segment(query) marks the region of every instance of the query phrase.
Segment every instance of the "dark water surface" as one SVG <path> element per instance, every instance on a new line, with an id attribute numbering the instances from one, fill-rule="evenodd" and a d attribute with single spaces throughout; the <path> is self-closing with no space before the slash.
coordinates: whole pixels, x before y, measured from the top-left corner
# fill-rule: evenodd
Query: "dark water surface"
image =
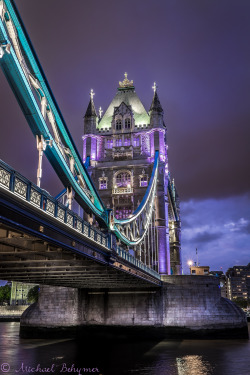
<path id="1" fill-rule="evenodd" d="M 83 337 L 79 340 L 64 339 L 58 340 L 19 339 L 19 323 L 13 322 L 0 322 L 0 374 L 84 374 L 88 373 L 107 375 L 122 375 L 126 374 L 141 375 L 242 375 L 250 375 L 250 341 L 246 340 L 190 340 L 136 341 L 121 339 L 98 339 L 88 340 Z"/>

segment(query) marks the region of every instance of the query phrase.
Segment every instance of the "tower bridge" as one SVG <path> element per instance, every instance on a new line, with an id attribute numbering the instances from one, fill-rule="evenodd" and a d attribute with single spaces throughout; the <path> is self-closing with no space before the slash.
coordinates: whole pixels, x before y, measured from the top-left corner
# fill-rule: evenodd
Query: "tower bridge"
<path id="1" fill-rule="evenodd" d="M 83 137 L 83 157 L 81 158 L 53 95 L 13 0 L 0 0 L 0 65 L 36 139 L 38 154 L 37 180 L 35 185 L 4 162 L 0 161 L 0 278 L 40 284 L 39 302 L 27 309 L 21 320 L 21 331 L 23 335 L 39 334 L 45 329 L 96 325 L 158 327 L 164 336 L 170 327 L 184 334 L 208 333 L 224 335 L 226 331 L 238 337 L 246 337 L 246 321 L 240 310 L 225 299 L 221 299 L 216 278 L 182 276 L 180 234 L 181 229 L 179 199 L 175 185 L 169 174 L 167 147 L 167 133 L 163 111 L 155 83 L 152 102 L 148 113 L 136 93 L 134 83 L 126 76 L 119 84 L 116 95 L 105 112 L 100 109 L 96 112 L 92 90 L 84 118 Z M 42 189 L 42 162 L 45 154 L 66 189 L 55 198 Z"/>

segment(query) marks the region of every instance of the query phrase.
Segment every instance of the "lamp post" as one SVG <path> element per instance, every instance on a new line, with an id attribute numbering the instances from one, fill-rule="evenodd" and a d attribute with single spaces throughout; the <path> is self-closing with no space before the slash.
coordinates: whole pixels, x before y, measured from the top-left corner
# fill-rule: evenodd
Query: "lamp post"
<path id="1" fill-rule="evenodd" d="M 191 266 L 193 265 L 193 261 L 191 260 L 190 259 L 187 263 L 189 267 L 190 273 L 191 275 Z"/>

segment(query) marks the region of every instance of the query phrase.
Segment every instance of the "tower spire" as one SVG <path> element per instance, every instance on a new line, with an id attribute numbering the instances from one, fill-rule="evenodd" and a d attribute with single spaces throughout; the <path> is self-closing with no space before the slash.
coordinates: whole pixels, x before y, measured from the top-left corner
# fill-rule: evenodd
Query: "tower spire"
<path id="1" fill-rule="evenodd" d="M 163 113 L 163 109 L 160 102 L 157 92 L 157 86 L 155 81 L 154 84 L 152 88 L 154 92 L 154 94 L 150 109 L 150 112 L 154 111 L 158 113 Z"/>
<path id="2" fill-rule="evenodd" d="M 93 98 L 95 94 L 93 90 L 92 88 L 89 95 L 90 95 L 90 100 L 84 117 L 97 117 L 97 113 L 96 112 Z"/>

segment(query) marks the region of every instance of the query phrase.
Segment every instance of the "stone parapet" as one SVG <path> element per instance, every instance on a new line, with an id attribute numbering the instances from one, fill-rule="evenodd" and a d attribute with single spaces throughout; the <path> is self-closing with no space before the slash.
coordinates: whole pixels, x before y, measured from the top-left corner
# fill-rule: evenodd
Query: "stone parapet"
<path id="1" fill-rule="evenodd" d="M 10 305 L 6 306 L 0 306 L 0 321 L 14 320 L 18 320 L 22 317 L 21 316 L 23 313 L 28 307 L 27 305 L 15 306 L 17 305 Z"/>

